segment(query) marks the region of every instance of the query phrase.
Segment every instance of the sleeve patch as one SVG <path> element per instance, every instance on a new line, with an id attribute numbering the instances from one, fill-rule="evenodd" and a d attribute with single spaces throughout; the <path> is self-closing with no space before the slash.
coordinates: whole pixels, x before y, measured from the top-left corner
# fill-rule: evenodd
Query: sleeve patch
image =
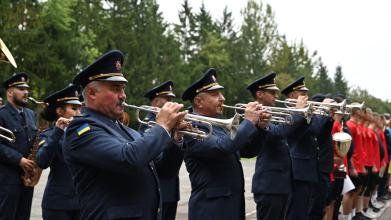
<path id="1" fill-rule="evenodd" d="M 83 134 L 91 129 L 88 123 L 86 123 L 82 125 L 77 129 L 77 132 L 79 136 Z"/>

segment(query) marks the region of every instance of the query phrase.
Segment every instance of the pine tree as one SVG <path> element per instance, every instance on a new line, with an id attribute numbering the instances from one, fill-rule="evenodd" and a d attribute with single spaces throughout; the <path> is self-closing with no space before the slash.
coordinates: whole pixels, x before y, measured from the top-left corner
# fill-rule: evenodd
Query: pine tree
<path id="1" fill-rule="evenodd" d="M 348 86 L 346 81 L 343 76 L 342 69 L 342 67 L 337 65 L 336 70 L 334 77 L 334 91 L 335 93 L 339 93 L 345 95 L 347 94 L 348 90 Z"/>
<path id="2" fill-rule="evenodd" d="M 316 86 L 313 86 L 313 90 L 311 92 L 312 94 L 319 93 L 332 93 L 333 91 L 333 85 L 331 80 L 329 76 L 328 77 L 328 72 L 327 68 L 323 63 L 321 60 L 319 62 L 318 71 L 315 78 L 316 80 Z"/>
<path id="3" fill-rule="evenodd" d="M 182 3 L 182 8 L 179 12 L 179 18 L 180 24 L 175 25 L 175 30 L 178 42 L 180 42 L 182 54 L 182 57 L 185 62 L 188 62 L 190 58 L 194 55 L 197 48 L 196 47 L 197 36 L 196 31 L 196 26 L 195 15 L 193 14 L 191 6 L 189 4 L 188 0 L 184 0 L 183 5 Z"/>

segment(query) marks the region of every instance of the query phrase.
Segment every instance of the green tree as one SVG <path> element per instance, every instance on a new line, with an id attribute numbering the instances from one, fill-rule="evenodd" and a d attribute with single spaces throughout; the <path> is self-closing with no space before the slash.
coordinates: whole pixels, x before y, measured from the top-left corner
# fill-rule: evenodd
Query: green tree
<path id="1" fill-rule="evenodd" d="M 337 66 L 336 69 L 336 71 L 334 75 L 334 92 L 336 93 L 340 93 L 344 95 L 346 95 L 348 91 L 348 85 L 346 80 L 344 79 L 342 71 L 342 67 L 341 66 Z"/>
<path id="2" fill-rule="evenodd" d="M 272 45 L 278 40 L 278 35 L 277 26 L 274 18 L 274 14 L 270 5 L 261 3 L 259 4 L 253 0 L 249 0 L 246 7 L 241 11 L 244 21 L 240 29 L 241 33 L 239 41 L 240 54 L 243 58 L 241 60 L 242 66 L 241 73 L 250 74 L 256 74 L 263 73 L 267 68 L 268 61 L 270 57 Z"/>
<path id="3" fill-rule="evenodd" d="M 320 93 L 332 93 L 333 91 L 333 85 L 332 81 L 328 75 L 328 71 L 326 66 L 325 66 L 321 60 L 319 62 L 318 71 L 316 74 L 316 82 L 317 80 L 316 86 L 313 87 L 311 92 L 313 93 L 311 94 Z"/>
<path id="4" fill-rule="evenodd" d="M 196 48 L 197 35 L 196 28 L 196 22 L 195 15 L 193 14 L 191 6 L 189 4 L 188 0 L 184 0 L 183 5 L 182 3 L 182 8 L 179 12 L 179 18 L 180 24 L 176 24 L 175 26 L 175 30 L 177 39 L 181 46 L 182 55 L 182 59 L 186 62 L 195 54 Z"/>

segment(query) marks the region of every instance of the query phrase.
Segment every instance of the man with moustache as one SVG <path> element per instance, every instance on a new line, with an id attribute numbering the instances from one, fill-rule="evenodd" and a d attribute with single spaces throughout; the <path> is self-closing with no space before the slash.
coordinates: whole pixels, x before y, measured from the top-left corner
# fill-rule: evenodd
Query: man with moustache
<path id="1" fill-rule="evenodd" d="M 33 111 L 27 108 L 29 89 L 27 73 L 17 73 L 3 83 L 3 86 L 6 90 L 7 102 L 4 106 L 0 108 L 0 126 L 4 127 L 12 131 L 16 137 L 15 143 L 11 143 L 4 140 L 0 140 L 0 219 L 8 220 L 19 219 L 24 219 L 28 220 L 30 217 L 31 206 L 33 193 L 34 188 L 24 186 L 21 180 L 21 176 L 23 172 L 31 172 L 36 166 L 34 161 L 27 159 L 36 137 L 37 133 L 37 128 L 35 124 L 35 117 Z"/>
<path id="2" fill-rule="evenodd" d="M 103 55 L 73 78 L 73 84 L 81 85 L 86 106 L 82 108 L 80 117 L 74 117 L 65 133 L 65 139 L 63 145 L 64 158 L 70 170 L 79 199 L 81 211 L 79 218 L 85 220 L 116 219 L 143 219 L 147 220 L 160 219 L 161 213 L 160 190 L 155 168 L 152 160 L 173 143 L 172 137 L 178 142 L 181 138 L 171 133 L 174 128 L 181 129 L 185 127 L 180 124 L 186 113 L 178 111 L 184 106 L 168 101 L 161 109 L 156 117 L 156 125 L 141 136 L 137 131 L 126 127 L 118 121 L 124 111 L 123 103 L 126 99 L 125 88 L 127 81 L 122 74 L 123 52 L 114 50 Z"/>
<path id="3" fill-rule="evenodd" d="M 192 188 L 189 204 L 189 220 L 226 220 L 235 219 L 233 220 L 245 219 L 244 182 L 243 172 L 240 160 L 239 150 L 245 147 L 249 147 L 250 141 L 263 133 L 270 115 L 264 112 L 259 104 L 255 102 L 247 103 L 244 115 L 244 119 L 239 126 L 235 136 L 231 138 L 230 132 L 225 128 L 214 126 L 210 137 L 201 140 L 185 136 L 185 163 L 188 170 Z M 217 73 L 215 69 L 211 68 L 204 73 L 203 77 L 198 80 L 186 89 L 182 96 L 183 101 L 191 101 L 193 110 L 193 114 L 214 118 L 219 117 L 222 113 L 225 99 L 221 91 L 224 87 L 219 84 L 216 79 Z M 199 123 L 193 123 L 193 126 L 205 132 L 209 131 L 205 124 Z"/>
<path id="4" fill-rule="evenodd" d="M 162 220 L 174 220 L 176 216 L 177 204 L 180 198 L 179 185 L 179 172 L 183 159 L 183 151 L 178 145 L 173 144 L 165 150 L 163 152 L 159 157 L 155 159 L 157 174 L 158 174 L 161 187 L 162 205 Z M 150 101 L 152 107 L 162 108 L 164 104 L 176 97 L 173 91 L 173 81 L 169 80 L 147 91 L 145 95 Z M 157 115 L 149 112 L 144 121 L 155 121 Z M 138 130 L 142 133 L 149 129 L 149 126 L 142 124 Z"/>
<path id="5" fill-rule="evenodd" d="M 248 149 L 243 149 L 240 154 L 244 157 L 252 157 L 257 156 L 255 171 L 252 184 L 252 192 L 254 195 L 254 199 L 257 204 L 257 219 L 262 220 L 281 220 L 285 219 L 286 210 L 288 201 L 288 196 L 291 190 L 292 183 L 291 174 L 291 159 L 289 154 L 287 138 L 295 133 L 299 129 L 305 129 L 307 125 L 305 118 L 303 116 L 292 113 L 293 125 L 270 123 L 268 126 L 267 133 L 263 136 L 259 136 L 252 141 L 252 147 Z M 247 88 L 251 93 L 258 103 L 264 106 L 275 106 L 275 101 L 278 97 L 279 88 L 275 84 L 276 73 L 272 72 L 250 84 Z M 307 97 L 301 96 L 296 105 L 296 109 L 302 109 L 306 103 Z"/>

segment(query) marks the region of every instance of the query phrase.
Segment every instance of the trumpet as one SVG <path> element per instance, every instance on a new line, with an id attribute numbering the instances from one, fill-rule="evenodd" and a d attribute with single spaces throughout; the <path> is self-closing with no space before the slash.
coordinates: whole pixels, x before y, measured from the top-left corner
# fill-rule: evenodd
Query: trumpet
<path id="1" fill-rule="evenodd" d="M 307 123 L 310 123 L 312 115 L 311 108 L 310 106 L 305 107 L 307 108 L 300 109 L 284 108 L 267 106 L 263 106 L 263 107 L 267 112 L 268 113 L 272 115 L 270 121 L 271 122 L 286 124 L 290 124 L 289 125 L 293 124 L 293 121 L 292 114 L 296 113 L 302 116 L 306 119 Z M 227 105 L 223 105 L 223 107 L 234 109 L 236 114 L 239 114 L 242 118 L 244 115 L 244 113 L 239 113 L 239 111 L 244 111 L 246 107 L 246 104 L 238 103 L 233 106 Z"/>
<path id="2" fill-rule="evenodd" d="M 184 121 L 204 124 L 207 128 L 208 132 L 205 132 L 196 128 L 180 130 L 174 131 L 176 132 L 193 137 L 197 139 L 205 139 L 209 138 L 212 134 L 213 130 L 213 126 L 216 126 L 228 129 L 231 134 L 232 139 L 236 134 L 237 129 L 240 123 L 240 116 L 236 115 L 229 119 L 219 119 L 203 116 L 192 114 L 186 114 Z M 142 111 L 156 114 L 160 111 L 156 108 L 151 106 L 143 105 L 139 106 L 127 104 L 123 101 L 122 106 L 134 109 L 136 109 L 136 114 L 138 122 L 147 126 L 152 127 L 156 125 L 156 121 L 149 121 L 147 122 L 140 119 L 140 112 Z"/>
<path id="3" fill-rule="evenodd" d="M 3 139 L 7 140 L 9 142 L 14 143 L 16 140 L 16 138 L 12 131 L 1 126 L 0 127 L 0 138 Z"/>
<path id="4" fill-rule="evenodd" d="M 346 110 L 347 105 L 346 104 L 346 100 L 344 100 L 340 103 L 325 103 L 321 102 L 309 101 L 307 103 L 308 107 L 310 106 L 312 110 L 312 114 L 321 115 L 328 115 L 328 111 L 332 108 L 336 108 L 336 111 L 343 112 L 343 114 Z M 276 100 L 276 102 L 286 104 L 284 105 L 288 108 L 295 108 L 294 106 L 296 105 L 297 101 L 296 99 L 287 99 L 285 100 Z"/>
<path id="5" fill-rule="evenodd" d="M 4 62 L 9 63 L 16 68 L 17 68 L 17 65 L 12 55 L 7 47 L 1 39 L 0 37 L 0 62 Z"/>
<path id="6" fill-rule="evenodd" d="M 46 107 L 47 105 L 48 104 L 42 101 L 39 101 L 32 97 L 28 97 L 28 99 L 38 105 L 43 106 L 41 107 Z"/>
<path id="7" fill-rule="evenodd" d="M 363 109 L 365 105 L 365 102 L 360 103 L 362 104 L 357 103 L 353 103 L 346 105 L 346 109 L 347 113 L 351 114 L 350 113 L 354 107 L 355 108 Z"/>

